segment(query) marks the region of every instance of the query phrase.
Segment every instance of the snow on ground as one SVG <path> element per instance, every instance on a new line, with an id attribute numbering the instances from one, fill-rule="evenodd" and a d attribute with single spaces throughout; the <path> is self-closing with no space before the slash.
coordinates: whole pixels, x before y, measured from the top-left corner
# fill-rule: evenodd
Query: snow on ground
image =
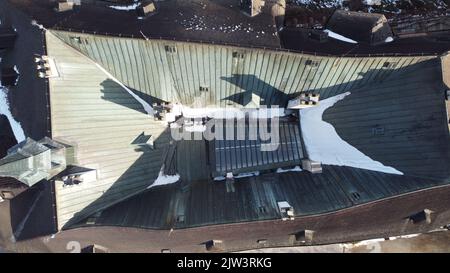
<path id="1" fill-rule="evenodd" d="M 19 143 L 25 140 L 25 135 L 20 123 L 15 120 L 11 113 L 8 101 L 7 94 L 7 89 L 0 86 L 0 114 L 4 115 L 7 117 L 13 131 L 15 137 L 18 143 Z"/>
<path id="2" fill-rule="evenodd" d="M 357 44 L 358 42 L 343 36 L 332 31 L 327 29 L 325 29 L 324 32 L 328 33 L 328 36 L 335 39 L 345 42 L 350 43 Z"/>
<path id="3" fill-rule="evenodd" d="M 351 93 L 346 91 L 346 93 L 334 96 L 320 101 L 318 106 L 308 108 L 300 110 L 300 118 L 302 134 L 308 155 L 311 160 L 318 161 L 326 165 L 346 166 L 394 174 L 402 175 L 403 173 L 391 167 L 385 166 L 379 162 L 373 160 L 340 138 L 335 129 L 332 125 L 322 120 L 322 117 L 325 110 L 331 107 L 337 102 L 343 99 Z"/>
<path id="4" fill-rule="evenodd" d="M 385 43 L 389 43 L 394 41 L 394 38 L 392 37 L 388 37 L 385 39 Z"/>
<path id="5" fill-rule="evenodd" d="M 101 66 L 100 65 L 96 63 L 96 66 L 105 74 L 112 80 L 118 84 L 123 88 L 134 98 L 141 104 L 146 112 L 150 115 L 154 115 L 154 112 L 152 107 L 146 102 L 137 95 L 131 90 L 118 80 Z"/>
<path id="6" fill-rule="evenodd" d="M 175 183 L 179 181 L 180 177 L 178 174 L 174 175 L 167 175 L 163 174 L 163 169 L 162 167 L 157 178 L 151 185 L 146 188 L 149 189 L 153 187 L 171 184 Z"/>

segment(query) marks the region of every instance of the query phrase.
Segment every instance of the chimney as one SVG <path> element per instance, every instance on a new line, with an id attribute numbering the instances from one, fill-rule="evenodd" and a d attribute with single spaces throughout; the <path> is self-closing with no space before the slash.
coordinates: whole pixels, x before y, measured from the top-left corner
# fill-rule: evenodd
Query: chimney
<path id="1" fill-rule="evenodd" d="M 313 161 L 309 159 L 303 159 L 302 162 L 302 169 L 303 169 L 310 172 L 314 174 L 317 173 L 322 173 L 322 169 L 321 162 Z"/>
<path id="2" fill-rule="evenodd" d="M 312 244 L 314 235 L 314 231 L 312 230 L 303 230 L 295 234 L 295 241 L 296 241 L 300 243 L 308 244 Z"/>
<path id="3" fill-rule="evenodd" d="M 156 13 L 156 6 L 153 0 L 145 0 L 136 8 L 136 12 L 137 12 L 139 17 L 144 17 L 152 15 Z"/>
<path id="4" fill-rule="evenodd" d="M 432 220 L 431 217 L 433 211 L 432 211 L 428 209 L 425 209 L 413 215 L 409 216 L 409 220 L 414 224 L 419 224 L 417 223 L 425 222 L 428 224 L 430 224 Z"/>
<path id="5" fill-rule="evenodd" d="M 253 17 L 261 13 L 263 8 L 265 4 L 265 1 L 263 0 L 240 0 L 240 7 L 243 12 L 251 17 Z"/>
<path id="6" fill-rule="evenodd" d="M 59 0 L 57 4 L 56 10 L 59 12 L 62 12 L 69 11 L 73 10 L 74 4 L 74 2 L 70 0 Z"/>

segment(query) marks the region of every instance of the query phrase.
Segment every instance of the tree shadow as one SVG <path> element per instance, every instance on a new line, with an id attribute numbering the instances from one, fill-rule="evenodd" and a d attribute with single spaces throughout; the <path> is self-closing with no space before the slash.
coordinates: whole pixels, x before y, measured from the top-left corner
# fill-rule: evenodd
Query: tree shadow
<path id="1" fill-rule="evenodd" d="M 224 98 L 222 100 L 232 101 L 233 102 L 240 105 L 245 106 L 251 102 L 253 93 L 261 98 L 261 105 L 284 105 L 288 99 L 288 95 L 285 93 L 254 75 L 244 74 L 235 74 L 230 77 L 220 77 L 220 79 L 228 82 L 234 85 L 243 91 Z M 270 94 L 270 97 L 267 95 Z"/>
<path id="2" fill-rule="evenodd" d="M 107 79 L 100 84 L 102 88 L 101 91 L 103 94 L 102 99 L 115 103 L 142 113 L 147 114 L 144 108 L 135 102 L 133 95 L 123 90 L 125 92 L 117 92 L 118 89 L 123 89 L 123 87 L 116 82 L 110 79 Z M 145 102 L 151 106 L 154 104 L 160 104 L 166 102 L 162 100 L 147 94 L 128 87 L 127 87 L 133 94 L 137 96 Z"/>

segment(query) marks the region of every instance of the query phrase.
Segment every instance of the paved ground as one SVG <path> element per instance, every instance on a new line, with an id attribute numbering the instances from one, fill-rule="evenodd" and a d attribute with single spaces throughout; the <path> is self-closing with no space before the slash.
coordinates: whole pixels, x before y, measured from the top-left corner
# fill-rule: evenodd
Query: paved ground
<path id="1" fill-rule="evenodd" d="M 450 253 L 450 231 L 438 231 L 425 234 L 406 236 L 398 238 L 391 238 L 387 240 L 382 239 L 378 240 L 370 240 L 357 243 L 337 244 L 318 246 L 299 247 L 273 248 L 245 251 L 245 253 L 315 253 L 319 252 L 334 253 L 424 253 Z"/>

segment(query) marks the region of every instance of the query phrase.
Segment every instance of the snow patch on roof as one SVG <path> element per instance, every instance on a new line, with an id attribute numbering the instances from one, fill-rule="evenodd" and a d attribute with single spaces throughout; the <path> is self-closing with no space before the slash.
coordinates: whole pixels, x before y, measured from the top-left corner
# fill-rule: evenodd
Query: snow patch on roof
<path id="1" fill-rule="evenodd" d="M 139 6 L 139 3 L 137 2 L 135 3 L 130 5 L 124 6 L 109 6 L 109 8 L 113 8 L 112 9 L 125 11 L 134 10 Z"/>
<path id="2" fill-rule="evenodd" d="M 333 126 L 327 122 L 323 121 L 322 116 L 325 111 L 339 101 L 350 95 L 350 91 L 346 93 L 334 96 L 320 101 L 318 106 L 300 110 L 300 118 L 302 134 L 308 155 L 310 159 L 328 165 L 346 166 L 364 169 L 386 173 L 402 175 L 403 173 L 391 167 L 385 166 L 379 162 L 373 160 L 340 138 Z"/>
<path id="3" fill-rule="evenodd" d="M 123 88 L 134 98 L 141 104 L 146 112 L 150 115 L 154 115 L 154 111 L 152 107 L 146 102 L 137 95 L 131 90 L 118 80 L 101 66 L 99 64 L 95 63 L 98 68 L 112 80 L 118 84 Z"/>
<path id="4" fill-rule="evenodd" d="M 146 188 L 149 189 L 153 187 L 159 186 L 172 184 L 178 182 L 180 178 L 179 174 L 173 175 L 166 175 L 163 173 L 163 169 L 162 167 L 157 178 L 151 185 Z"/>
<path id="5" fill-rule="evenodd" d="M 299 167 L 301 166 L 295 166 L 295 167 L 288 169 L 278 168 L 276 172 L 279 173 L 294 172 L 300 172 L 303 170 Z"/>
<path id="6" fill-rule="evenodd" d="M 337 40 L 338 40 L 349 43 L 357 44 L 358 42 L 343 36 L 332 31 L 327 29 L 325 29 L 324 32 L 328 33 L 328 36 Z"/>

